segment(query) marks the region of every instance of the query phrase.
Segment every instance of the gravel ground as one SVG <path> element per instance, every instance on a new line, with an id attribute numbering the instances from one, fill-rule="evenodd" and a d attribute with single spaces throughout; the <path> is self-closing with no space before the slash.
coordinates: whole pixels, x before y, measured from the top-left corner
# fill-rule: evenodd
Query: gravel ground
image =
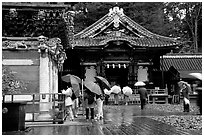
<path id="1" fill-rule="evenodd" d="M 156 109 L 160 111 L 169 112 L 183 112 L 184 108 L 183 110 L 183 104 L 174 104 L 176 105 L 172 104 L 147 104 L 146 107 L 148 109 Z M 199 109 L 197 105 L 195 104 L 191 104 L 190 107 L 190 114 L 199 114 Z"/>
<path id="2" fill-rule="evenodd" d="M 191 104 L 190 109 L 190 114 L 183 113 L 183 115 L 178 115 L 160 116 L 151 116 L 152 119 L 166 123 L 170 125 L 174 126 L 179 129 L 189 130 L 193 130 L 202 131 L 202 115 L 197 115 L 195 114 L 199 114 L 199 109 L 195 104 Z M 168 104 L 158 104 L 152 105 L 154 104 L 148 104 L 147 107 L 149 109 L 156 109 L 160 111 L 167 112 L 183 112 L 183 105 L 181 104 L 176 105 Z"/>

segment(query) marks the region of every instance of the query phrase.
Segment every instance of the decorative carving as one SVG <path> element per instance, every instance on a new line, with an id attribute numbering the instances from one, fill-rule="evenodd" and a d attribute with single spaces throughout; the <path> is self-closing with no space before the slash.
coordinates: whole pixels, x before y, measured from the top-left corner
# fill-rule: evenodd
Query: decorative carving
<path id="1" fill-rule="evenodd" d="M 45 51 L 47 53 L 48 52 L 48 48 L 47 43 L 46 44 L 47 38 L 44 36 L 39 36 L 38 38 L 39 44 L 38 48 L 38 52 L 44 53 Z"/>
<path id="2" fill-rule="evenodd" d="M 114 16 L 114 21 L 113 19 L 114 24 L 114 27 L 117 28 L 119 27 L 119 21 L 120 23 L 119 18 L 119 16 Z"/>
<path id="3" fill-rule="evenodd" d="M 64 11 L 63 16 L 63 18 L 66 24 L 66 30 L 67 36 L 69 40 L 69 44 L 71 47 L 74 42 L 74 18 L 75 12 L 73 11 Z"/>
<path id="4" fill-rule="evenodd" d="M 62 71 L 63 68 L 63 64 L 66 59 L 67 59 L 66 53 L 63 51 L 61 52 L 57 55 L 57 59 L 58 67 L 59 71 Z"/>
<path id="5" fill-rule="evenodd" d="M 37 16 L 38 20 L 41 19 L 45 20 L 45 15 L 46 17 L 45 10 L 39 10 L 38 15 L 37 14 L 38 18 Z"/>
<path id="6" fill-rule="evenodd" d="M 114 7 L 110 9 L 109 12 L 109 16 L 110 16 L 117 13 L 118 14 L 123 16 L 124 15 L 123 10 L 123 9 L 118 7 Z"/>
<path id="7" fill-rule="evenodd" d="M 9 13 L 10 18 L 16 18 L 18 14 L 16 10 L 17 9 L 11 9 L 10 8 Z"/>

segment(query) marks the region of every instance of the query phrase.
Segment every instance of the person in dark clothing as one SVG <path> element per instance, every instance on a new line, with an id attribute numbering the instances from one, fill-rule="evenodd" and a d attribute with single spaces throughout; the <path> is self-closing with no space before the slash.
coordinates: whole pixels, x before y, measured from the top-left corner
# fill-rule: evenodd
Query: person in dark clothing
<path id="1" fill-rule="evenodd" d="M 139 86 L 139 90 L 138 91 L 140 95 L 141 109 L 143 110 L 145 108 L 147 96 L 147 89 L 143 86 Z"/>
<path id="2" fill-rule="evenodd" d="M 189 94 L 191 90 L 190 86 L 187 82 L 181 81 L 178 83 L 181 89 L 180 92 L 183 96 L 183 102 L 184 112 L 189 112 L 190 110 L 190 105 Z"/>
<path id="3" fill-rule="evenodd" d="M 91 120 L 94 120 L 94 113 L 95 99 L 96 101 L 95 97 L 95 93 L 92 92 L 87 89 L 86 89 L 84 93 L 84 101 L 86 109 L 86 118 L 88 121 L 89 117 L 89 110 L 91 113 Z"/>

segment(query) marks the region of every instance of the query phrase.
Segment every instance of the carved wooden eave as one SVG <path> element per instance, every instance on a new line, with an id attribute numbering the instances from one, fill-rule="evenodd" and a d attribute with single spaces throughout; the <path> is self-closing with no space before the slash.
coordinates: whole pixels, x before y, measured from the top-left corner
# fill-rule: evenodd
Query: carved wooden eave
<path id="1" fill-rule="evenodd" d="M 21 51 L 35 50 L 39 52 L 39 54 L 47 56 L 45 55 L 47 55 L 58 64 L 58 68 L 60 68 L 63 64 L 65 59 L 67 59 L 65 51 L 63 48 L 63 46 L 61 44 L 61 40 L 58 38 L 51 38 L 49 39 L 43 36 L 38 36 L 40 37 L 2 37 L 2 50 Z"/>
<path id="2" fill-rule="evenodd" d="M 159 48 L 174 48 L 179 45 L 181 44 L 181 42 L 174 38 L 167 37 L 152 33 L 131 19 L 123 13 L 123 9 L 118 7 L 114 7 L 114 8 L 109 10 L 109 13 L 90 26 L 83 30 L 77 34 L 74 35 L 74 43 L 72 46 L 75 48 L 100 47 L 102 48 L 110 42 L 115 41 L 124 41 L 128 43 L 131 45 L 133 49 L 138 48 L 150 48 L 154 49 Z"/>

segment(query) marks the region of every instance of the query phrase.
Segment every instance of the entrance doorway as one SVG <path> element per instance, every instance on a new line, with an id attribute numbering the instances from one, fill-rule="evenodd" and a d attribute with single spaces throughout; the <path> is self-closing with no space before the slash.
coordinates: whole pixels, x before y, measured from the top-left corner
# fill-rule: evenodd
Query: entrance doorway
<path id="1" fill-rule="evenodd" d="M 121 88 L 128 85 L 128 69 L 126 68 L 106 68 L 105 71 L 106 77 L 109 82 L 110 82 L 111 86 L 116 85 L 114 84 L 118 84 L 122 87 Z"/>

